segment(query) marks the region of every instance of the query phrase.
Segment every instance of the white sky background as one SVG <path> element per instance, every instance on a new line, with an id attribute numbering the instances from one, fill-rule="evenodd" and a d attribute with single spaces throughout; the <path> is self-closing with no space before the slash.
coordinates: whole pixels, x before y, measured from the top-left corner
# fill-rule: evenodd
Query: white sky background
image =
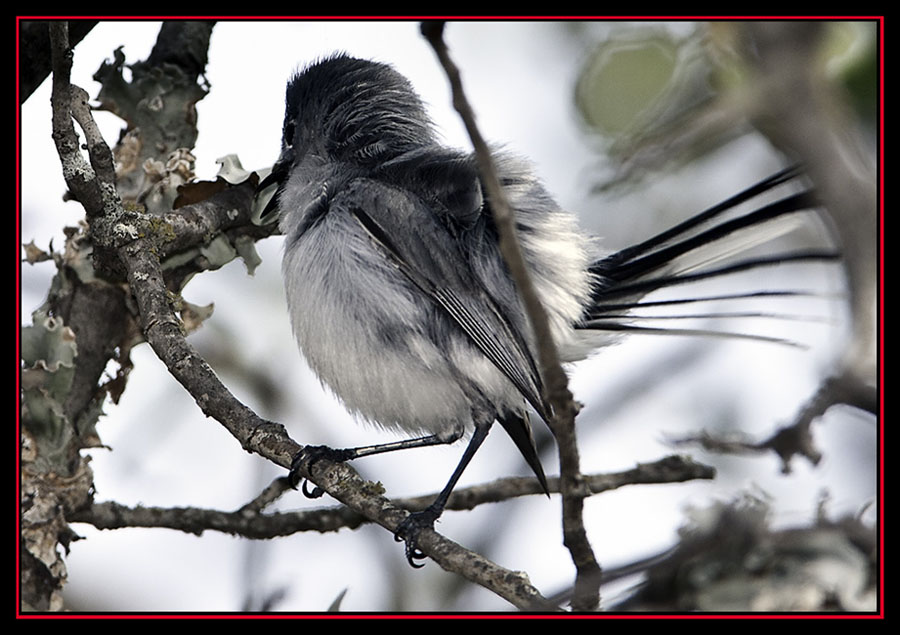
<path id="1" fill-rule="evenodd" d="M 278 610 L 322 611 L 346 587 L 343 610 L 443 610 L 440 589 L 455 582 L 432 561 L 416 572 L 407 567 L 401 546 L 380 527 L 255 542 L 207 532 L 201 538 L 159 528 L 100 532 L 80 524 L 75 529 L 87 539 L 72 544 L 67 592 L 71 608 L 87 610 L 238 611 L 248 593 L 260 598 L 281 587 L 286 591 Z M 760 179 L 783 165 L 761 139 L 745 139 L 694 169 L 671 176 L 626 199 L 606 200 L 588 196 L 597 156 L 576 120 L 571 94 L 585 43 L 543 23 L 450 23 L 445 34 L 484 136 L 532 159 L 554 196 L 617 248 L 667 212 L 681 219 Z M 753 343 L 635 337 L 574 368 L 571 388 L 587 407 L 579 420 L 584 472 L 622 470 L 675 452 L 663 443 L 663 432 L 682 433 L 722 419 L 733 419 L 742 430 L 762 436 L 791 417 L 827 370 L 842 331 L 838 325 L 780 323 L 764 327 L 811 345 L 804 351 Z M 337 50 L 394 64 L 422 94 L 448 145 L 470 147 L 451 102 L 446 79 L 416 22 L 265 23 L 219 22 L 213 32 L 206 75 L 212 91 L 198 106 L 200 134 L 195 151 L 198 178 L 213 179 L 217 157 L 236 152 L 247 170 L 271 165 L 279 152 L 285 80 L 297 66 Z M 206 419 L 145 345 L 133 352 L 135 367 L 120 406 L 108 405 L 98 432 L 113 451 L 92 450 L 98 499 L 133 504 L 237 509 L 280 472 L 245 451 L 216 422 Z M 833 514 L 852 512 L 875 495 L 875 473 L 861 473 L 857 465 L 874 457 L 875 427 L 865 417 L 829 416 L 815 431 L 825 459 L 818 469 L 796 460 L 794 474 L 784 478 L 774 457 L 740 458 L 692 454 L 721 468 L 719 480 L 694 484 L 633 487 L 591 498 L 586 507 L 590 537 L 601 564 L 612 567 L 671 545 L 688 506 L 730 499 L 741 489 L 771 495 L 778 524 L 802 524 L 813 518 L 817 493 L 829 489 Z M 270 374 L 283 389 L 282 403 L 274 412 L 233 372 L 213 365 L 236 395 L 264 416 L 284 422 L 297 441 L 344 447 L 393 439 L 384 433 L 356 425 L 309 373 L 292 343 L 280 282 L 280 237 L 258 244 L 263 263 L 252 278 L 240 262 L 195 278 L 185 289 L 185 299 L 196 304 L 216 303 L 215 316 L 191 339 L 204 355 L 233 347 L 243 364 Z M 477 549 L 486 532 L 499 535 L 484 555 L 508 568 L 525 571 L 545 594 L 564 588 L 574 573 L 561 541 L 558 498 L 535 498 L 467 512 L 448 512 L 437 528 L 450 538 Z M 22 108 L 22 238 L 46 249 L 51 237 L 57 250 L 63 245 L 62 226 L 77 222 L 81 209 L 60 199 L 65 188 L 50 135 L 49 82 L 45 82 Z M 389 496 L 437 492 L 463 452 L 460 444 L 366 459 L 354 465 L 367 478 L 384 482 Z M 159 23 L 100 23 L 75 50 L 72 81 L 97 96 L 91 74 L 122 44 L 128 63 L 145 59 L 155 41 Z M 464 476 L 462 486 L 529 471 L 502 432 L 493 433 Z M 44 297 L 53 266 L 23 266 L 23 325 Z M 509 610 L 505 602 L 476 587 L 466 595 L 466 610 Z M 643 378 L 668 359 L 682 359 L 671 381 L 643 385 Z M 332 503 L 328 498 L 309 502 L 298 492 L 280 501 L 283 509 L 308 509 Z M 96 114 L 112 146 L 123 124 L 107 113 Z M 594 24 L 583 38 L 598 39 L 609 27 Z M 834 305 L 818 304 L 817 312 L 840 319 Z M 408 605 L 393 604 L 400 593 L 412 593 Z M 626 387 L 638 393 L 623 403 L 619 397 Z M 826 289 L 840 288 L 833 277 L 823 277 Z M 552 459 L 547 473 L 558 472 Z"/>

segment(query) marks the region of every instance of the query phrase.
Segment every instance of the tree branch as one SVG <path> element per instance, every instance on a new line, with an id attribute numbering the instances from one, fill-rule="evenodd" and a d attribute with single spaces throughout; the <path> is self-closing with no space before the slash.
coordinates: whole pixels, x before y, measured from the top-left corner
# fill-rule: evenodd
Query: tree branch
<path id="1" fill-rule="evenodd" d="M 100 529 L 113 529 L 131 527 L 163 527 L 200 535 L 206 529 L 252 538 L 271 538 L 306 531 L 329 532 L 344 528 L 354 529 L 370 520 L 345 506 L 303 511 L 275 513 L 261 513 L 265 507 L 291 488 L 286 478 L 277 478 L 255 499 L 234 512 L 195 508 L 129 507 L 113 502 L 96 503 L 77 512 L 69 520 L 89 523 Z M 634 484 L 682 483 L 690 480 L 714 478 L 715 470 L 686 457 L 673 455 L 654 462 L 616 473 L 585 475 L 585 482 L 592 496 Z M 454 490 L 445 509 L 457 511 L 470 510 L 484 504 L 501 502 L 518 497 L 543 494 L 540 485 L 534 478 L 501 478 L 493 482 Z M 433 495 L 393 499 L 392 505 L 412 511 L 422 510 L 433 501 Z M 552 493 L 559 493 L 559 478 L 550 478 L 547 483 Z"/>
<path id="2" fill-rule="evenodd" d="M 589 543 L 583 521 L 583 499 L 587 494 L 580 468 L 574 420 L 578 410 L 568 386 L 568 379 L 560 362 L 547 315 L 535 290 L 516 235 L 514 216 L 502 188 L 489 149 L 476 125 L 474 113 L 464 93 L 459 70 L 451 58 L 442 37 L 444 24 L 441 20 L 422 22 L 421 31 L 433 48 L 450 81 L 454 107 L 459 113 L 471 138 L 499 236 L 500 249 L 523 303 L 537 342 L 541 374 L 544 381 L 545 396 L 552 409 L 551 426 L 557 441 L 563 487 L 563 522 L 564 542 L 570 552 L 577 571 L 573 608 L 582 611 L 594 610 L 599 604 L 600 567 Z"/>
<path id="3" fill-rule="evenodd" d="M 185 338 L 180 323 L 171 308 L 155 246 L 150 238 L 141 238 L 121 246 L 117 251 L 128 274 L 128 281 L 139 307 L 145 336 L 150 345 L 172 374 L 194 398 L 203 413 L 219 421 L 240 443 L 245 450 L 256 453 L 283 467 L 289 467 L 300 446 L 290 439 L 282 426 L 262 419 L 232 395 Z M 491 590 L 521 609 L 547 609 L 549 605 L 522 575 L 509 572 L 434 532 L 425 532 L 420 542 L 420 548 L 446 570 L 457 573 Z M 313 472 L 306 474 L 315 484 L 358 513 L 394 532 L 407 513 L 397 508 L 348 466 L 321 460 L 315 464 Z"/>

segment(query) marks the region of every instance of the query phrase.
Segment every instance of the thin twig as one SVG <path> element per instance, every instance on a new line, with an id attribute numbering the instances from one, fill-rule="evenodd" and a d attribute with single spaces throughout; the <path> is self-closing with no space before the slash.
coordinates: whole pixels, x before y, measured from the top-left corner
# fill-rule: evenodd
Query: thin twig
<path id="1" fill-rule="evenodd" d="M 675 446 L 696 445 L 707 451 L 723 454 L 742 455 L 774 452 L 781 460 L 783 474 L 792 473 L 792 459 L 796 456 L 803 456 L 814 466 L 822 460 L 822 453 L 816 446 L 811 427 L 814 421 L 835 404 L 851 405 L 877 416 L 877 404 L 874 399 L 874 388 L 866 384 L 853 383 L 857 378 L 852 375 L 846 374 L 838 377 L 829 377 L 821 383 L 818 390 L 804 405 L 791 423 L 780 428 L 765 439 L 760 441 L 738 438 L 726 438 L 704 431 L 698 434 L 670 438 L 669 443 Z"/>
<path id="2" fill-rule="evenodd" d="M 451 86 L 454 106 L 461 116 L 472 142 L 499 236 L 500 249 L 522 300 L 535 336 L 546 399 L 552 408 L 552 429 L 557 441 L 563 490 L 563 522 L 564 542 L 570 552 L 577 571 L 573 608 L 586 611 L 595 610 L 599 604 L 600 569 L 588 540 L 583 521 L 583 502 L 586 492 L 580 469 L 574 422 L 577 408 L 568 386 L 568 379 L 561 365 L 546 313 L 532 283 L 516 234 L 514 216 L 501 185 L 490 151 L 476 124 L 474 114 L 463 90 L 459 69 L 452 60 L 442 36 L 444 23 L 440 21 L 425 21 L 421 27 L 422 33 L 432 46 L 448 77 Z"/>
<path id="3" fill-rule="evenodd" d="M 268 538 L 291 535 L 301 531 L 331 532 L 343 528 L 355 529 L 370 520 L 345 506 L 331 507 L 305 511 L 262 513 L 262 509 L 292 488 L 284 477 L 275 480 L 250 502 L 233 512 L 196 508 L 129 507 L 113 502 L 96 503 L 78 512 L 71 521 L 89 523 L 100 529 L 112 529 L 130 527 L 163 527 L 198 534 L 207 529 L 253 538 Z M 592 495 L 635 484 L 682 483 L 690 480 L 714 478 L 715 470 L 686 457 L 673 455 L 651 463 L 641 464 L 631 469 L 614 473 L 586 475 L 585 481 Z M 501 478 L 493 482 L 455 490 L 448 501 L 447 510 L 470 510 L 484 504 L 502 502 L 517 497 L 542 494 L 542 490 L 535 478 Z M 434 500 L 432 495 L 391 500 L 394 506 L 413 511 L 423 509 Z M 559 478 L 550 478 L 547 483 L 551 492 L 559 492 Z"/>

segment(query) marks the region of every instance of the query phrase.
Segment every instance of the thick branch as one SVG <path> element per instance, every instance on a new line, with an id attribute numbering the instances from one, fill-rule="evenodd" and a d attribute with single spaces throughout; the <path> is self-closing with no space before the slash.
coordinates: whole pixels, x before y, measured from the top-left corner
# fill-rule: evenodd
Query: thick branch
<path id="1" fill-rule="evenodd" d="M 163 23 L 151 54 L 143 64 L 151 68 L 174 65 L 180 68 L 191 81 L 195 81 L 204 73 L 208 58 L 209 43 L 215 21 L 211 20 L 192 21 L 188 20 L 174 20 Z"/>
<path id="2" fill-rule="evenodd" d="M 170 372 L 194 398 L 203 413 L 216 419 L 236 438 L 247 451 L 256 453 L 284 467 L 289 467 L 291 457 L 299 450 L 299 446 L 288 438 L 282 426 L 263 420 L 231 394 L 211 369 L 184 337 L 181 325 L 170 306 L 162 271 L 153 242 L 148 239 L 138 239 L 120 248 L 118 253 L 127 271 L 129 285 L 138 303 L 145 337 L 157 355 L 166 365 Z"/>

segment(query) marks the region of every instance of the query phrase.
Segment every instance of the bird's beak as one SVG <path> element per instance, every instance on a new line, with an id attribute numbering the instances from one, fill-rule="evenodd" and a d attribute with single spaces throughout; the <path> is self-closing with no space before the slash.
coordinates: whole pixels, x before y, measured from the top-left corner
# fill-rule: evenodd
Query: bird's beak
<path id="1" fill-rule="evenodd" d="M 277 220 L 278 212 L 277 206 L 279 193 L 288 175 L 293 159 L 287 152 L 283 152 L 268 174 L 260 182 L 256 189 L 254 204 L 254 217 L 259 225 L 265 225 Z"/>

